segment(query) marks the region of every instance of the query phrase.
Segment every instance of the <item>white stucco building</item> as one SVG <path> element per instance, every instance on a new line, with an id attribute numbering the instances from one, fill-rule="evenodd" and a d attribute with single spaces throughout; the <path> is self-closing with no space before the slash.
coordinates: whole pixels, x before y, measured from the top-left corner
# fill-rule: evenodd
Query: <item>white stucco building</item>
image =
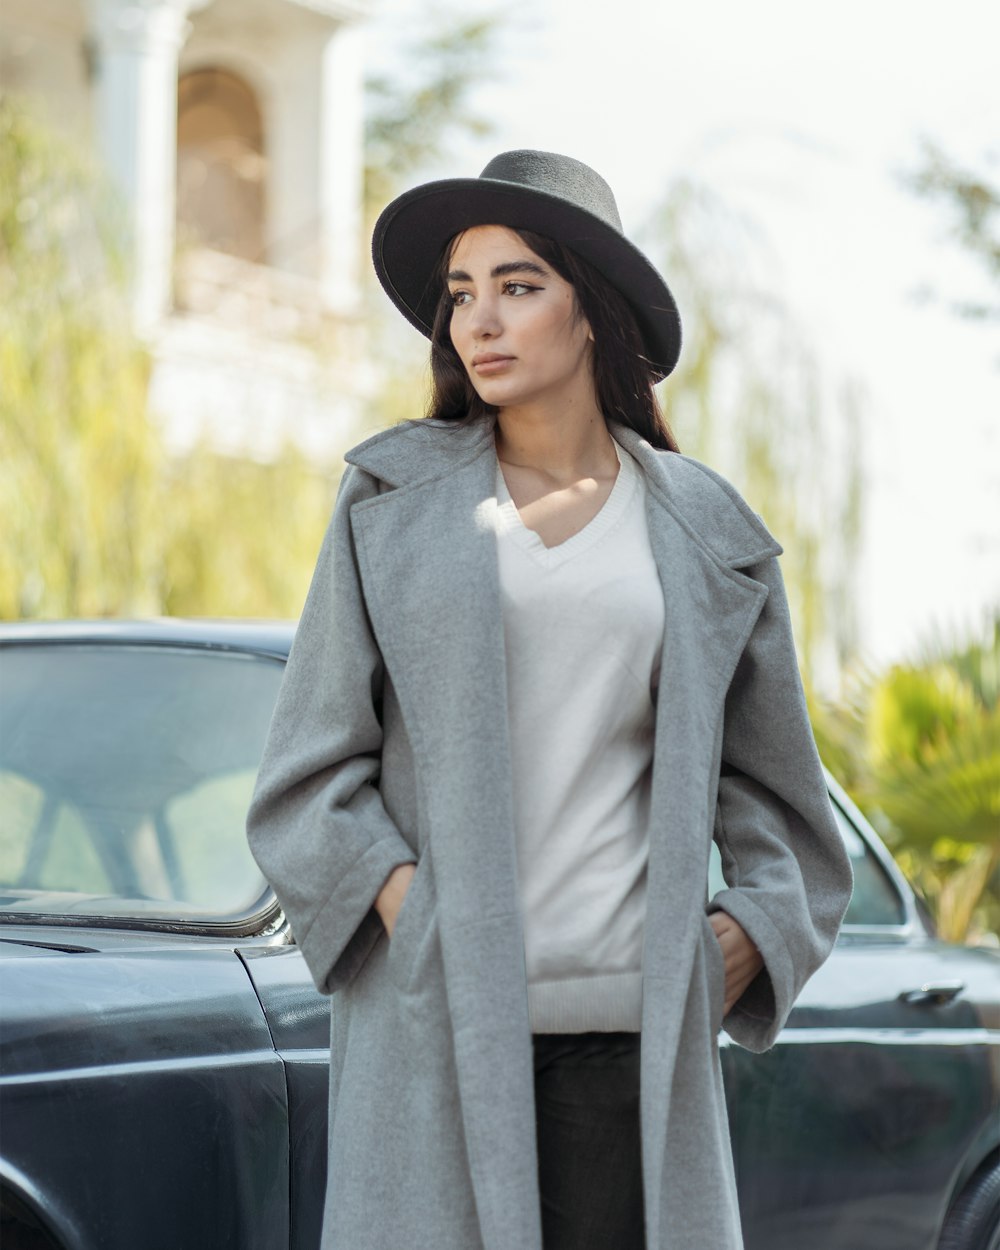
<path id="1" fill-rule="evenodd" d="M 362 167 L 362 29 L 368 0 L 5 0 L 0 9 L 0 87 L 33 99 L 48 122 L 99 151 L 126 199 L 134 237 L 134 323 L 155 354 L 151 402 L 175 447 L 206 434 L 218 448 L 265 456 L 287 436 L 320 455 L 344 445 L 358 419 L 364 390 L 360 306 Z"/>

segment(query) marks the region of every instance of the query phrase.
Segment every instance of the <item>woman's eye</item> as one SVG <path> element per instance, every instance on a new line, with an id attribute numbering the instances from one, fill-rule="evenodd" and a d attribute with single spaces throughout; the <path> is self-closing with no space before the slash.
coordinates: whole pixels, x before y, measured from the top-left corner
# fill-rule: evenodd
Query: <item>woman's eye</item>
<path id="1" fill-rule="evenodd" d="M 458 306 L 462 305 L 468 301 L 469 293 L 465 291 L 454 291 L 449 293 L 453 304 L 453 305 Z"/>
<path id="2" fill-rule="evenodd" d="M 531 291 L 539 289 L 524 282 L 518 282 L 514 281 L 505 284 L 505 289 L 507 293 L 515 296 L 519 296 Z"/>

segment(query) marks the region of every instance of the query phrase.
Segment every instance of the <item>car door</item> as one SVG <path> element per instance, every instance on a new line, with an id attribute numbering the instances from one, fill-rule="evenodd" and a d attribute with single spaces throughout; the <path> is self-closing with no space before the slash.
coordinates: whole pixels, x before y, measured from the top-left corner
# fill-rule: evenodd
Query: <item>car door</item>
<path id="1" fill-rule="evenodd" d="M 834 805 L 855 872 L 855 893 L 834 953 L 806 986 L 774 1048 L 758 1056 L 724 1042 L 723 1060 L 747 1250 L 931 1250 L 951 1196 L 973 1161 L 983 1157 L 998 1110 L 996 1007 L 998 962 L 991 954 L 936 942 L 921 919 L 911 893 L 859 813 L 845 800 Z"/>

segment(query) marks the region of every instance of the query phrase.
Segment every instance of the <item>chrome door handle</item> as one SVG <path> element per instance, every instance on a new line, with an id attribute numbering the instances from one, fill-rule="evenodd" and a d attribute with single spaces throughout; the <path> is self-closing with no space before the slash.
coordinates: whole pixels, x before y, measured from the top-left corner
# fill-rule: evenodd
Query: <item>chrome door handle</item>
<path id="1" fill-rule="evenodd" d="M 958 980 L 948 980 L 937 982 L 928 982 L 917 988 L 901 992 L 898 997 L 900 1001 L 911 1004 L 943 1004 L 954 1000 L 965 988 L 965 983 Z"/>

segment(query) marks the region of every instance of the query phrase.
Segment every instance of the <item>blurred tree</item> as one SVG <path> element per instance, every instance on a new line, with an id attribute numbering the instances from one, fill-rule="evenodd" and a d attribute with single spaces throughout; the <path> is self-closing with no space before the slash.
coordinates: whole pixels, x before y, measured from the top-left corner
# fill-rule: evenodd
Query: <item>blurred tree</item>
<path id="1" fill-rule="evenodd" d="M 670 188 L 651 225 L 652 246 L 684 312 L 685 344 L 677 373 L 663 384 L 663 401 L 682 450 L 713 465 L 733 480 L 787 549 L 782 561 L 803 674 L 809 687 L 833 685 L 857 650 L 856 587 L 863 505 L 860 421 L 863 399 L 858 385 L 847 378 L 833 388 L 774 287 L 775 265 L 759 227 L 738 216 L 707 187 L 679 178 Z"/>
<path id="2" fill-rule="evenodd" d="M 291 444 L 266 463 L 221 454 L 204 443 L 164 466 L 171 515 L 163 552 L 163 611 L 170 615 L 200 615 L 297 617 L 301 611 L 322 538 L 332 509 L 336 472 L 318 467 Z"/>
<path id="3" fill-rule="evenodd" d="M 289 446 L 267 465 L 219 455 L 202 445 L 181 456 L 168 456 L 147 406 L 149 355 L 130 330 L 123 248 L 125 221 L 111 188 L 77 150 L 58 140 L 17 102 L 0 97 L 0 514 L 4 519 L 4 542 L 0 548 L 0 618 L 133 615 L 167 612 L 214 615 L 296 616 L 301 606 L 331 507 L 332 477 Z"/>
<path id="4" fill-rule="evenodd" d="M 157 477 L 160 443 L 143 410 L 150 362 L 129 331 L 124 288 L 123 221 L 109 188 L 77 149 L 55 139 L 11 99 L 0 97 L 0 514 L 4 516 L 5 536 L 0 566 L 0 614 L 6 617 L 147 612 L 159 604 L 157 523 L 160 507 Z"/>
<path id="5" fill-rule="evenodd" d="M 366 82 L 365 157 L 364 185 L 365 219 L 370 229 L 382 207 L 441 157 L 457 136 L 483 136 L 491 131 L 491 123 L 469 107 L 472 90 L 495 72 L 495 45 L 504 20 L 499 12 L 470 16 L 428 5 L 421 13 L 418 32 L 404 37 L 394 54 L 395 72 L 371 75 Z"/>
<path id="6" fill-rule="evenodd" d="M 1000 933 L 1000 613 L 995 613 L 979 636 L 963 640 L 935 637 L 911 660 L 880 672 L 856 668 L 843 698 L 835 704 L 816 698 L 810 711 L 822 758 L 883 835 L 907 874 L 922 892 L 935 915 L 942 935 L 955 942 Z"/>
<path id="7" fill-rule="evenodd" d="M 922 144 L 918 166 L 903 175 L 903 182 L 917 194 L 944 205 L 951 219 L 951 232 L 958 244 L 981 263 L 983 271 L 995 293 L 993 298 L 958 301 L 952 307 L 962 316 L 979 320 L 1000 318 L 1000 185 L 984 171 L 976 172 L 963 167 L 928 138 Z M 995 165 L 998 159 L 987 157 L 986 164 Z"/>
<path id="8" fill-rule="evenodd" d="M 883 817 L 898 844 L 896 853 L 934 904 L 942 934 L 953 940 L 965 939 L 978 915 L 978 929 L 1000 929 L 1000 680 L 1000 612 L 991 621 L 983 639 L 959 644 L 938 639 L 910 664 L 895 665 L 870 687 L 865 727 L 871 769 L 865 788 L 869 806 Z"/>

